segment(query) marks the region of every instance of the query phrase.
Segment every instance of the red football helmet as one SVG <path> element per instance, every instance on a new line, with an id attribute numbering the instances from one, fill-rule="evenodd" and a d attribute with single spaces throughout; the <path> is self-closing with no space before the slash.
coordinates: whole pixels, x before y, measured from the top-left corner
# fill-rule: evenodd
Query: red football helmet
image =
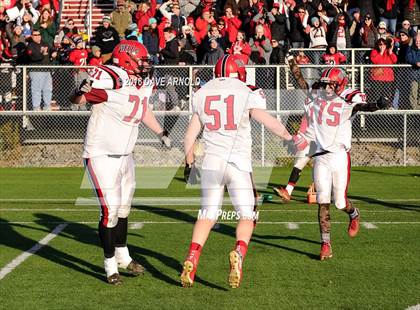
<path id="1" fill-rule="evenodd" d="M 218 77 L 234 77 L 246 83 L 246 70 L 245 65 L 241 59 L 234 55 L 225 55 L 218 60 L 215 66 L 215 75 L 218 79 Z"/>
<path id="2" fill-rule="evenodd" d="M 150 64 L 150 58 L 146 48 L 140 43 L 136 41 L 132 40 L 123 40 L 114 48 L 112 58 L 113 56 L 113 63 L 127 71 L 130 75 L 134 75 L 138 76 L 142 78 L 151 77 L 152 73 L 152 67 Z"/>
<path id="3" fill-rule="evenodd" d="M 320 81 L 321 83 L 330 84 L 334 84 L 335 86 L 335 92 L 338 96 L 343 91 L 346 86 L 348 82 L 348 79 L 345 72 L 340 68 L 339 68 L 333 67 L 335 68 L 329 68 L 324 70 L 321 75 Z"/>

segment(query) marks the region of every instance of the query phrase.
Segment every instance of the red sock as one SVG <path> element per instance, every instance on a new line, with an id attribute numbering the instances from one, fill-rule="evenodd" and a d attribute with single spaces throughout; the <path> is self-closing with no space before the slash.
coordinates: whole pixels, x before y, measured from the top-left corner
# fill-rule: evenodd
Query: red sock
<path id="1" fill-rule="evenodd" d="M 188 254 L 187 259 L 192 261 L 195 265 L 197 264 L 201 253 L 202 247 L 200 244 L 193 242 L 190 245 L 189 251 Z"/>
<path id="2" fill-rule="evenodd" d="M 248 246 L 249 245 L 245 242 L 241 240 L 238 240 L 236 243 L 236 251 L 239 251 L 241 254 L 243 259 L 244 259 L 247 252 Z"/>

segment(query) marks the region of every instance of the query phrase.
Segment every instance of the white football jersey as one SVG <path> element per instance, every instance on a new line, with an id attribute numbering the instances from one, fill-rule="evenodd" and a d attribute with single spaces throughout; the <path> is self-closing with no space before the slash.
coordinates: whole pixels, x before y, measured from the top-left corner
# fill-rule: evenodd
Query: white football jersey
<path id="1" fill-rule="evenodd" d="M 315 139 L 317 146 L 317 152 L 327 151 L 332 152 L 337 152 L 341 150 L 349 151 L 351 147 L 352 127 L 352 113 L 353 107 L 357 104 L 366 104 L 366 95 L 358 90 L 350 89 L 345 89 L 340 95 L 330 99 L 326 99 L 321 96 L 315 96 L 310 104 L 305 104 L 304 108 L 306 113 L 311 116 L 310 121 L 314 129 L 315 135 Z"/>
<path id="2" fill-rule="evenodd" d="M 84 95 L 87 101 L 93 104 L 92 111 L 88 125 L 85 139 L 83 157 L 88 158 L 103 155 L 124 155 L 132 153 L 138 136 L 138 125 L 142 120 L 148 107 L 148 102 L 153 90 L 153 86 L 150 82 L 140 86 L 136 86 L 134 81 L 130 79 L 128 75 L 123 69 L 113 66 L 99 66 L 89 71 L 90 78 L 92 82 L 92 91 Z"/>
<path id="3" fill-rule="evenodd" d="M 205 147 L 205 156 L 202 167 L 204 169 L 213 170 L 217 170 L 220 166 L 215 159 L 220 158 L 235 165 L 239 170 L 252 172 L 251 153 L 252 142 L 249 109 L 266 109 L 266 99 L 261 89 L 256 89 L 235 78 L 227 78 L 223 77 L 214 79 L 208 82 L 193 95 L 193 112 L 198 114 L 200 120 L 204 127 L 203 136 Z"/>

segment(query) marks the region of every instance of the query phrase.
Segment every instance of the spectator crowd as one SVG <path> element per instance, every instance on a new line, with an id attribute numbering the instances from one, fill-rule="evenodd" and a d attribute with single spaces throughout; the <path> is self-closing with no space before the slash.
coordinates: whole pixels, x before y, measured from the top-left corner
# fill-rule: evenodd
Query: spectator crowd
<path id="1" fill-rule="evenodd" d="M 43 65 L 59 64 L 80 66 L 105 64 L 111 61 L 112 49 L 123 39 L 136 40 L 144 44 L 148 51 L 154 64 L 172 65 L 185 64 L 201 64 L 214 65 L 219 58 L 225 54 L 239 55 L 245 64 L 284 64 L 288 48 L 323 48 L 326 52 L 317 59 L 312 59 L 302 51 L 298 55 L 299 63 L 345 64 L 350 62 L 340 50 L 348 48 L 372 48 L 367 58 L 372 64 L 412 64 L 414 69 L 413 81 L 417 81 L 417 93 L 420 70 L 420 61 L 418 25 L 420 16 L 418 0 L 227 0 L 173 0 L 163 2 L 159 0 L 116 0 L 111 14 L 103 17 L 101 24 L 94 32 L 92 38 L 87 37 L 85 29 L 77 29 L 73 20 L 60 15 L 59 0 L 0 0 L 0 62 L 14 62 L 18 64 Z M 44 109 L 49 107 L 51 80 L 46 70 L 32 73 L 31 79 L 39 80 L 39 74 L 44 74 L 42 81 L 32 85 L 33 108 L 38 109 L 42 97 L 44 101 Z M 393 85 L 394 73 L 386 69 L 371 72 L 372 77 L 385 85 Z M 81 69 L 74 74 L 75 84 L 86 76 L 86 72 Z M 65 19 L 65 26 L 60 29 L 60 19 Z"/>

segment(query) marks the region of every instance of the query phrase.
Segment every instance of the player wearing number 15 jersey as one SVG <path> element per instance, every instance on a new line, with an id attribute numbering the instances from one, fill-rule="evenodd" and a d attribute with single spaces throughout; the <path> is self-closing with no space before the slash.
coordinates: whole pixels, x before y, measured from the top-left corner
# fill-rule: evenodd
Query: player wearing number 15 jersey
<path id="1" fill-rule="evenodd" d="M 254 227 L 254 216 L 253 212 L 255 200 L 251 175 L 252 170 L 251 159 L 251 118 L 262 124 L 276 135 L 287 140 L 291 140 L 292 136 L 278 120 L 265 112 L 266 100 L 261 89 L 253 89 L 245 84 L 246 76 L 245 66 L 239 59 L 231 55 L 220 58 L 215 67 L 215 79 L 211 80 L 195 93 L 193 99 L 193 114 L 185 136 L 184 143 L 186 158 L 185 174 L 186 178 L 195 171 L 194 162 L 193 145 L 202 128 L 205 147 L 205 154 L 202 165 L 201 184 L 201 207 L 198 219 L 194 227 L 189 252 L 183 266 L 181 281 L 182 285 L 187 287 L 193 285 L 195 274 L 202 248 L 207 240 L 210 231 L 218 218 L 226 186 L 236 213 L 236 217 L 239 221 L 236 231 L 236 245 L 229 255 L 230 264 L 229 285 L 234 288 L 239 287 L 242 276 L 242 265 Z"/>
<path id="2" fill-rule="evenodd" d="M 330 214 L 329 209 L 331 201 L 331 192 L 336 207 L 349 215 L 348 235 L 355 238 L 359 230 L 359 210 L 353 206 L 347 198 L 347 191 L 350 178 L 350 155 L 352 131 L 352 118 L 359 111 L 374 111 L 386 107 L 387 103 L 382 97 L 375 103 L 367 103 L 365 94 L 358 90 L 346 89 L 347 79 L 345 72 L 339 68 L 328 68 L 322 72 L 320 80 L 320 90 L 312 97 L 312 101 L 304 105 L 305 113 L 311 117 L 309 121 L 312 125 L 315 133 L 315 140 L 317 147 L 316 153 L 313 155 L 314 161 L 313 175 L 317 194 L 317 201 L 319 208 L 318 217 L 322 243 L 320 255 L 321 260 L 332 257 L 332 253 L 330 241 Z"/>
<path id="3" fill-rule="evenodd" d="M 101 214 L 99 225 L 99 235 L 104 254 L 104 264 L 108 282 L 112 284 L 121 284 L 121 279 L 118 271 L 118 267 L 127 269 L 133 274 L 137 275 L 143 272 L 143 267 L 131 258 L 127 246 L 127 236 L 128 216 L 130 212 L 132 198 L 135 190 L 135 170 L 133 152 L 138 134 L 138 128 L 140 121 L 157 134 L 166 146 L 170 147 L 170 140 L 157 121 L 148 106 L 148 101 L 152 93 L 152 85 L 148 83 L 152 68 L 149 64 L 148 54 L 144 46 L 135 41 L 123 41 L 113 50 L 113 58 L 114 66 L 100 66 L 89 72 L 90 80 L 84 80 L 71 98 L 72 102 L 78 104 L 83 104 L 87 102 L 93 104 L 92 113 L 89 120 L 85 141 L 83 155 L 85 166 L 100 204 Z"/>

